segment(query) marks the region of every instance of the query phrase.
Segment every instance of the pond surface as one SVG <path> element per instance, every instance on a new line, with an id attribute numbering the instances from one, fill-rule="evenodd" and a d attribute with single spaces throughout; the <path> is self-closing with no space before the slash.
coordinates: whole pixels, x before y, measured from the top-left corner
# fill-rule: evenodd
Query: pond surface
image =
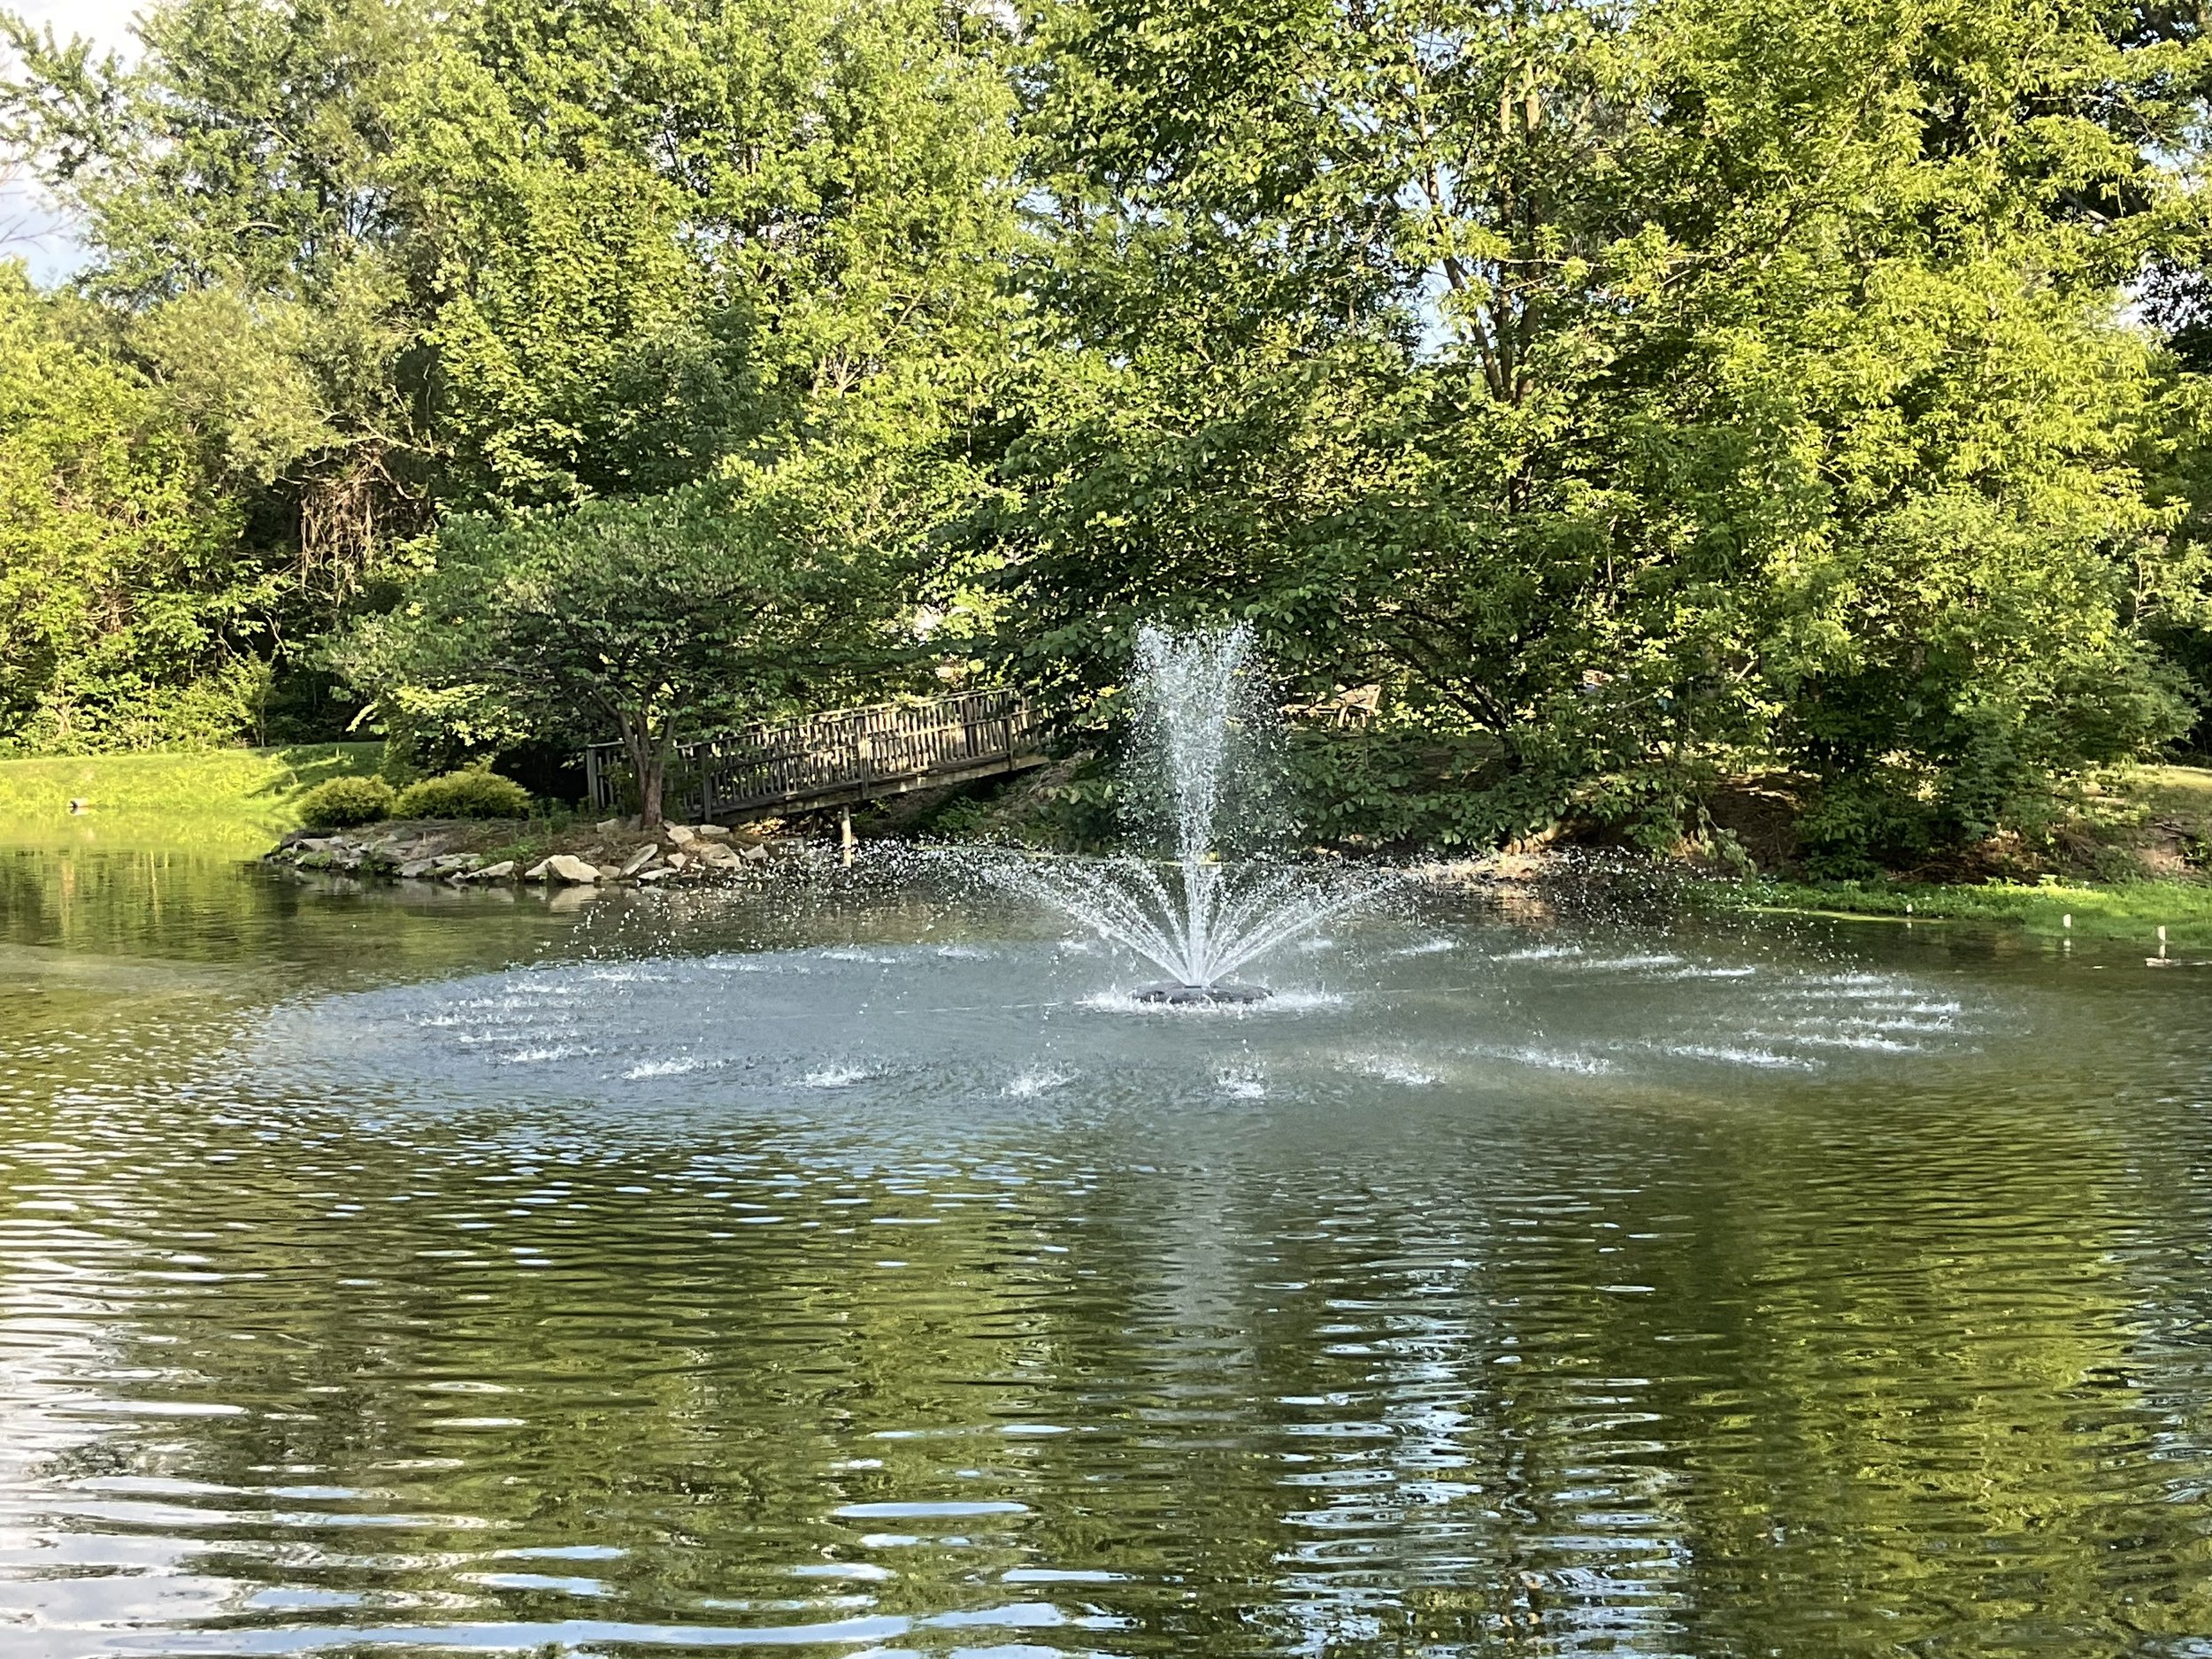
<path id="1" fill-rule="evenodd" d="M 0 855 L 0 1650 L 15 1656 L 560 1650 L 655 1655 L 770 1646 L 803 1655 L 2212 1654 L 2212 974 L 1945 926 L 1675 924 L 1530 899 L 1433 901 L 1263 964 L 1279 997 L 1253 1014 L 1139 1009 L 1118 994 L 1147 973 L 1025 915 L 923 891 L 537 897 L 339 891 L 207 859 L 94 849 Z"/>

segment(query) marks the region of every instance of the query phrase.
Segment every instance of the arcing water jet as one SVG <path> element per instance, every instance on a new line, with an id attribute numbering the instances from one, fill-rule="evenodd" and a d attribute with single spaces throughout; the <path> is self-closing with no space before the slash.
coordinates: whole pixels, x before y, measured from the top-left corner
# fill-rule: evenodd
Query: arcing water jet
<path id="1" fill-rule="evenodd" d="M 1179 634 L 1150 625 L 1140 631 L 1132 686 L 1138 737 L 1123 775 L 1134 831 L 1155 839 L 1155 849 L 1110 856 L 1024 859 L 994 872 L 1004 885 L 1048 902 L 1102 937 L 1133 950 L 1171 977 L 1133 993 L 1141 1002 L 1175 1004 L 1241 1004 L 1263 1001 L 1268 991 L 1229 979 L 1236 971 L 1373 897 L 1387 879 L 1251 850 L 1283 825 L 1271 802 L 1271 704 L 1255 662 L 1252 632 L 1239 626 Z"/>

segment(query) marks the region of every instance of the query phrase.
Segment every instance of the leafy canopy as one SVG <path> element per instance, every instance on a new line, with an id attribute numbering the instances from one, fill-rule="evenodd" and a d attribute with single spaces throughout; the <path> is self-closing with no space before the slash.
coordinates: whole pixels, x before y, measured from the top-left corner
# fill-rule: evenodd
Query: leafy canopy
<path id="1" fill-rule="evenodd" d="M 196 488 L 224 503 L 229 561 L 279 573 L 265 627 L 247 651 L 288 683 L 317 680 L 315 636 L 393 602 L 407 581 L 403 549 L 446 518 L 664 493 L 825 452 L 833 471 L 871 447 L 918 459 L 858 467 L 862 495 L 826 509 L 841 522 L 886 510 L 872 494 L 899 473 L 929 494 L 950 475 L 926 465 L 985 395 L 1005 321 L 1018 304 L 1004 280 L 1015 242 L 1013 92 L 995 54 L 1005 34 L 987 9 L 918 0 L 481 0 L 448 8 L 411 0 L 170 0 L 149 9 L 129 63 L 0 19 L 13 64 L 0 83 L 0 134 L 78 216 L 92 258 L 79 284 L 100 306 L 103 354 L 154 385 L 197 452 Z"/>
<path id="2" fill-rule="evenodd" d="M 263 687 L 239 647 L 254 637 L 273 583 L 268 571 L 232 557 L 236 515 L 196 464 L 193 434 L 157 387 L 82 339 L 73 308 L 35 295 L 16 266 L 0 265 L 0 746 L 58 750 L 221 741 L 253 724 Z"/>
<path id="3" fill-rule="evenodd" d="M 1002 463 L 1018 496 L 970 526 L 1003 560 L 1019 670 L 1077 689 L 1111 683 L 1138 618 L 1171 611 L 1247 616 L 1310 692 L 1379 680 L 1394 713 L 1376 733 L 1317 742 L 1311 761 L 1348 831 L 1449 840 L 1508 835 L 1565 810 L 1671 827 L 1724 781 L 1767 775 L 1814 804 L 1809 832 L 1839 859 L 1900 856 L 1985 832 L 2059 770 L 2142 751 L 2186 726 L 2190 713 L 2146 629 L 2197 626 L 2202 565 L 2143 469 L 2170 368 L 2119 303 L 2143 261 L 2194 234 L 2195 198 L 2157 157 L 2189 154 L 2202 112 L 2208 47 L 2191 23 L 2152 24 L 2103 6 L 1902 0 L 1847 14 L 1811 0 L 1694 0 L 1526 7 L 1433 0 L 1222 8 L 1179 0 L 1089 0 L 1041 9 L 1031 113 L 1054 250 L 1036 284 L 1049 328 Z"/>
<path id="4" fill-rule="evenodd" d="M 587 741 L 618 736 L 627 750 L 649 822 L 657 820 L 668 757 L 682 730 L 788 707 L 795 699 L 899 666 L 902 653 L 891 572 L 870 551 L 815 535 L 803 492 L 776 478 L 743 488 L 703 485 L 657 496 L 546 511 L 503 524 L 479 518 L 451 520 L 436 541 L 435 565 L 394 613 L 365 620 L 334 650 L 340 671 L 403 718 L 462 719 L 482 726 L 484 738 L 556 733 Z"/>

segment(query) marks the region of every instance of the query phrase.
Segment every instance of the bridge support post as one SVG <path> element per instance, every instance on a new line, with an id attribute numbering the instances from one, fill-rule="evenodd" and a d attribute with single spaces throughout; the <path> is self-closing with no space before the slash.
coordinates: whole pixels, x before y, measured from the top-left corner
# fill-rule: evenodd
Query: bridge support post
<path id="1" fill-rule="evenodd" d="M 849 803 L 840 809 L 840 840 L 843 866 L 849 869 L 855 863 L 856 841 L 852 825 L 850 807 Z"/>

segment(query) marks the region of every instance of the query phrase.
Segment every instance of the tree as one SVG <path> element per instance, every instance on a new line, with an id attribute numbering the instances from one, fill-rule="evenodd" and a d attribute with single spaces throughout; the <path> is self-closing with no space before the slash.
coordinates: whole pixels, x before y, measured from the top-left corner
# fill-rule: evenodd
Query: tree
<path id="1" fill-rule="evenodd" d="M 129 63 L 0 13 L 0 39 L 17 67 L 0 85 L 0 141 L 36 166 L 93 256 L 78 283 L 126 319 L 180 312 L 203 363 L 228 349 L 250 375 L 293 381 L 287 403 L 307 402 L 314 418 L 260 434 L 264 467 L 248 494 L 273 491 L 282 505 L 252 502 L 255 518 L 277 518 L 259 536 L 296 544 L 306 588 L 326 602 L 349 596 L 386 538 L 419 532 L 439 442 L 428 426 L 431 375 L 411 338 L 419 329 L 395 255 L 407 231 L 395 208 L 390 165 L 398 101 L 411 73 L 437 41 L 433 9 L 414 0 L 167 0 L 136 20 L 142 51 Z"/>
<path id="2" fill-rule="evenodd" d="M 1030 672 L 1087 687 L 1110 682 L 1132 621 L 1156 610 L 1243 614 L 1312 687 L 1384 680 L 1398 724 L 1348 747 L 1392 753 L 1355 809 L 1412 838 L 1487 839 L 1570 812 L 1672 833 L 1723 780 L 1778 773 L 1809 799 L 1812 837 L 1839 859 L 1901 856 L 1985 833 L 2060 770 L 2144 751 L 2187 718 L 2144 625 L 2193 611 L 2195 569 L 2137 467 L 2160 368 L 2120 309 L 2123 285 L 2195 211 L 2154 153 L 2185 154 L 2206 83 L 2202 41 L 2142 38 L 2093 4 L 2008 10 L 1909 0 L 1847 16 L 1826 5 L 1687 0 L 1640 8 L 1405 0 L 1232 10 L 1150 0 L 1044 7 L 1032 108 L 1052 255 L 1035 288 L 1048 317 L 1025 417 L 1002 451 L 1019 505 L 984 516 L 971 534 L 1001 554 Z M 1472 778 L 1408 785 L 1415 752 L 1480 737 L 1495 758 Z"/>
<path id="3" fill-rule="evenodd" d="M 164 0 L 139 25 L 142 50 L 129 63 L 0 17 L 0 137 L 75 214 L 92 258 L 78 284 L 97 303 L 105 353 L 161 390 L 201 450 L 256 567 L 288 567 L 260 646 L 287 680 L 308 680 L 313 636 L 399 595 L 405 573 L 391 556 L 450 515 L 489 515 L 666 491 L 853 445 L 956 454 L 956 433 L 986 394 L 1012 298 L 1002 279 L 1015 239 L 1013 96 L 995 56 L 1006 32 L 982 4 L 825 0 Z"/>
<path id="4" fill-rule="evenodd" d="M 57 750 L 232 741 L 252 732 L 261 686 L 256 647 L 277 586 L 273 572 L 238 554 L 239 518 L 213 487 L 188 426 L 157 387 L 79 339 L 73 307 L 35 296 L 18 265 L 0 264 L 0 743 Z"/>
<path id="5" fill-rule="evenodd" d="M 764 478 L 746 488 L 708 484 L 655 496 L 541 511 L 502 524 L 485 518 L 456 518 L 437 536 L 434 569 L 392 614 L 363 621 L 334 649 L 337 667 L 358 687 L 397 712 L 465 724 L 491 740 L 526 735 L 618 736 L 631 764 L 647 826 L 661 823 L 669 764 L 680 734 L 732 717 L 777 712 L 803 695 L 896 669 L 911 650 L 900 631 L 891 572 L 871 550 L 820 535 L 804 489 L 789 479 Z"/>
<path id="6" fill-rule="evenodd" d="M 448 49 L 415 76 L 393 165 L 408 233 L 406 257 L 440 368 L 443 427 L 455 449 L 448 490 L 461 503 L 538 503 L 663 490 L 710 475 L 727 455 L 770 457 L 818 440 L 857 391 L 903 396 L 932 425 L 973 400 L 1009 308 L 1002 278 L 1014 241 L 1012 97 L 992 53 L 1003 34 L 983 7 L 906 0 L 856 7 L 841 0 L 489 0 L 456 13 Z"/>

